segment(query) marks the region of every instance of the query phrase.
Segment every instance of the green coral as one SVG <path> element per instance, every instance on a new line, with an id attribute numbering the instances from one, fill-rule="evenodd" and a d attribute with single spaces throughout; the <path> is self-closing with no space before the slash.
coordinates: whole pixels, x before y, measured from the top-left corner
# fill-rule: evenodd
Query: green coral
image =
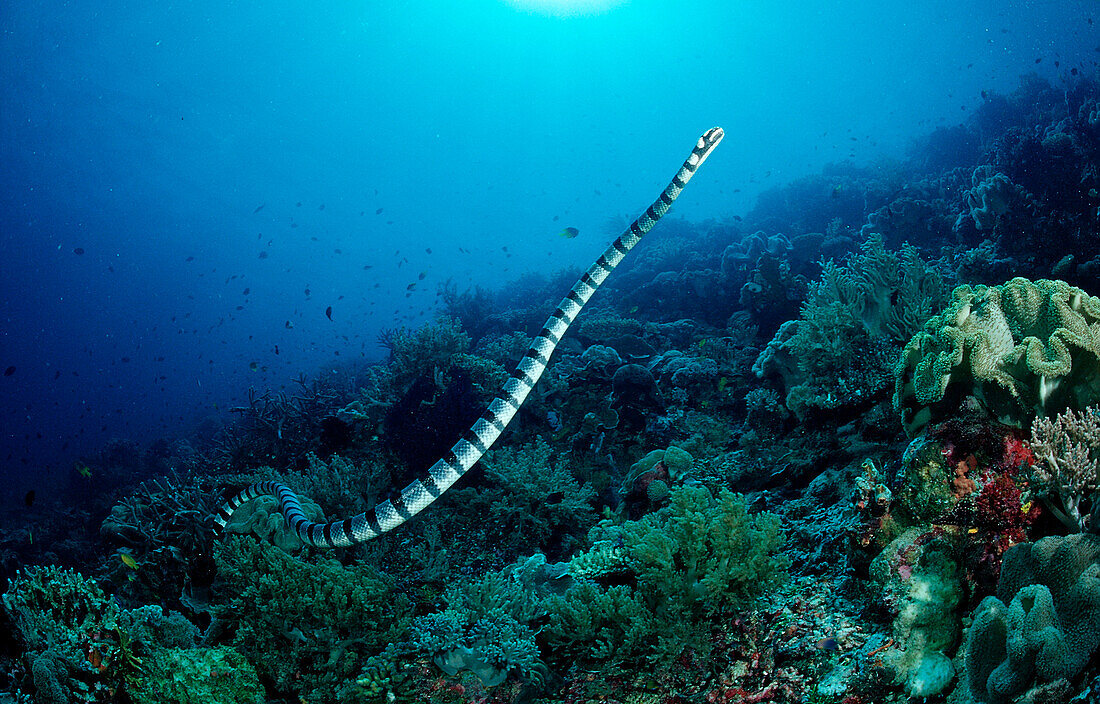
<path id="1" fill-rule="evenodd" d="M 205 704 L 262 704 L 266 699 L 255 669 L 242 655 L 227 647 L 210 648 L 161 648 L 143 660 L 146 670 L 143 676 L 134 680 L 126 690 L 134 704 L 187 704 L 201 701 Z"/>
<path id="2" fill-rule="evenodd" d="M 373 496 L 387 488 L 390 480 L 390 471 L 382 465 L 382 461 L 373 457 L 362 458 L 355 462 L 336 454 L 330 456 L 326 462 L 310 451 L 306 456 L 307 466 L 303 471 L 289 472 L 278 478 L 293 490 L 302 499 L 309 496 L 309 503 L 319 507 L 323 506 L 333 516 L 351 516 L 366 510 L 367 504 L 364 496 Z"/>
<path id="3" fill-rule="evenodd" d="M 52 647 L 58 648 L 69 662 L 78 662 L 85 659 L 78 646 L 81 640 L 87 639 L 93 631 L 114 628 L 117 623 L 121 609 L 107 597 L 97 584 L 74 570 L 46 566 L 29 569 L 15 578 L 2 598 L 3 604 L 16 628 L 23 636 L 29 647 L 36 650 Z"/>
<path id="4" fill-rule="evenodd" d="M 752 366 L 757 377 L 778 376 L 786 391 L 785 405 L 801 419 L 811 412 L 866 405 L 889 389 L 895 352 L 933 312 L 932 306 L 945 293 L 942 275 L 922 260 L 915 248 L 905 244 L 899 252 L 887 251 L 880 235 L 872 234 L 862 246 L 862 253 L 852 256 L 844 267 L 826 261 L 821 278 L 812 285 L 798 320 L 785 323 Z"/>
<path id="5" fill-rule="evenodd" d="M 999 421 L 1025 429 L 1035 418 L 1070 408 L 1079 410 L 1100 401 L 1100 300 L 1063 281 L 1041 280 L 1034 282 L 1019 277 L 999 286 L 959 286 L 952 292 L 950 304 L 942 314 L 933 317 L 906 345 L 896 366 L 894 403 L 908 432 L 914 436 L 929 423 L 954 413 L 965 396 L 973 396 Z"/>
<path id="6" fill-rule="evenodd" d="M 73 570 L 48 566 L 31 568 L 14 578 L 2 599 L 4 608 L 25 646 L 26 656 L 38 694 L 38 701 L 62 703 L 89 700 L 93 693 L 100 696 L 110 689 L 119 689 L 140 672 L 140 662 L 131 657 L 128 637 L 119 630 L 120 607 L 91 580 Z"/>
<path id="7" fill-rule="evenodd" d="M 578 482 L 570 471 L 568 457 L 555 456 L 551 446 L 541 437 L 531 443 L 495 450 L 483 460 L 486 475 L 497 482 L 499 490 L 479 495 L 479 513 L 507 543 L 519 549 L 553 548 L 561 552 L 568 552 L 572 545 L 571 535 L 582 535 L 598 520 L 593 505 L 596 495 L 590 484 Z M 564 545 L 551 545 L 556 540 L 564 540 Z"/>
<path id="8" fill-rule="evenodd" d="M 587 550 L 579 553 L 570 560 L 569 573 L 577 579 L 593 579 L 615 573 L 628 571 L 628 558 L 624 546 L 612 540 L 601 540 L 596 542 Z"/>
<path id="9" fill-rule="evenodd" d="M 1100 645 L 1100 537 L 1092 534 L 1046 537 L 1034 543 L 1025 543 L 1014 546 L 1005 553 L 997 596 L 986 597 L 977 609 L 961 650 L 963 673 L 961 686 L 957 688 L 955 701 L 970 704 L 1005 704 L 1030 688 L 1063 679 L 1072 680 L 1084 669 Z"/>
<path id="10" fill-rule="evenodd" d="M 463 353 L 454 355 L 453 360 L 454 367 L 466 373 L 475 389 L 484 394 L 494 394 L 502 387 L 509 377 L 508 371 L 503 365 L 485 357 Z"/>
<path id="11" fill-rule="evenodd" d="M 386 333 L 386 341 L 390 349 L 390 357 L 388 367 L 391 371 L 393 384 L 399 389 L 403 389 L 415 379 L 422 376 L 431 377 L 437 373 L 446 371 L 452 364 L 454 356 L 468 352 L 471 344 L 470 337 L 464 332 L 458 319 L 445 316 L 414 331 L 402 327 Z"/>
<path id="12" fill-rule="evenodd" d="M 536 631 L 532 626 L 535 620 L 545 615 L 538 588 L 532 588 L 532 580 L 536 573 L 545 571 L 545 559 L 530 558 L 504 570 L 488 574 L 475 582 L 451 586 L 445 596 L 446 608 L 442 611 L 415 619 L 410 632 L 416 649 L 430 654 L 438 667 L 452 676 L 467 669 L 479 677 L 486 686 L 497 686 L 511 673 L 541 681 L 547 673 L 535 641 Z"/>
<path id="13" fill-rule="evenodd" d="M 278 692 L 309 692 L 313 702 L 336 702 L 339 685 L 351 680 L 362 668 L 368 656 L 382 651 L 386 645 L 403 635 L 411 607 L 405 595 L 395 592 L 391 583 L 382 573 L 366 565 L 344 566 L 334 559 L 301 560 L 271 545 L 248 537 L 231 537 L 216 548 L 214 555 L 220 578 L 219 598 L 212 608 L 219 629 L 226 630 L 229 643 L 253 662 L 261 676 L 271 680 Z"/>
<path id="14" fill-rule="evenodd" d="M 635 336 L 642 333 L 644 325 L 636 319 L 621 317 L 611 313 L 598 314 L 586 315 L 580 321 L 577 334 L 590 339 L 604 342 L 626 336 Z"/>
<path id="15" fill-rule="evenodd" d="M 670 506 L 640 519 L 615 526 L 604 522 L 589 534 L 599 552 L 614 564 L 625 558 L 625 570 L 630 579 L 616 579 L 617 584 L 606 586 L 576 571 L 577 582 L 562 596 L 551 596 L 546 604 L 550 614 L 547 637 L 558 657 L 567 660 L 597 661 L 613 667 L 629 663 L 667 661 L 689 647 L 707 651 L 707 617 L 746 606 L 756 597 L 785 580 L 789 560 L 779 552 L 783 542 L 777 515 L 765 513 L 749 516 L 743 497 L 723 489 L 716 500 L 705 487 L 687 486 L 672 490 Z"/>

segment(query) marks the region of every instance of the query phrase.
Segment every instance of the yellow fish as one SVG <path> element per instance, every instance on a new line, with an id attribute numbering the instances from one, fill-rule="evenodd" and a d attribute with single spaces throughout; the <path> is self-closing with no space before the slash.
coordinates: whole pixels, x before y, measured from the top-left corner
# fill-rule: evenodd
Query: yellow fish
<path id="1" fill-rule="evenodd" d="M 128 567 L 132 569 L 136 570 L 140 567 L 137 562 L 133 556 L 128 553 L 119 553 L 122 563 Z"/>
<path id="2" fill-rule="evenodd" d="M 577 237 L 579 234 L 579 230 L 574 227 L 567 227 L 557 234 L 564 238 L 571 239 Z"/>
<path id="3" fill-rule="evenodd" d="M 75 465 L 75 469 L 82 477 L 89 478 L 91 477 L 91 469 L 86 465 L 82 463 L 78 462 Z"/>

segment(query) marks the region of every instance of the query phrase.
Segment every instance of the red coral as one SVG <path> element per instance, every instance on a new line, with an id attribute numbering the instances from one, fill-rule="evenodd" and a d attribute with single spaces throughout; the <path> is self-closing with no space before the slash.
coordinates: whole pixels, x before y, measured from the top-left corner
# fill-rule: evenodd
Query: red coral
<path id="1" fill-rule="evenodd" d="M 983 476 L 983 486 L 975 502 L 975 525 L 986 532 L 977 566 L 978 575 L 994 581 L 998 578 L 1003 554 L 1011 546 L 1028 540 L 1028 529 L 1041 512 L 1037 504 L 1022 504 L 1022 492 L 1011 474 L 1007 471 L 1003 473 L 986 472 Z"/>
<path id="2" fill-rule="evenodd" d="M 1036 459 L 1028 443 L 1016 433 L 1009 433 L 1004 439 L 1004 447 L 1000 466 L 1010 473 L 1014 473 L 1024 466 L 1032 466 Z"/>

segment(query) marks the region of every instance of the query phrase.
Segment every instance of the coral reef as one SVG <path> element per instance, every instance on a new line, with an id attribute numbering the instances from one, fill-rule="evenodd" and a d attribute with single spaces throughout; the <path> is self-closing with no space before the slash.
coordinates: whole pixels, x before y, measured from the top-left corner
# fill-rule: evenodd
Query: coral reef
<path id="1" fill-rule="evenodd" d="M 0 568 L 7 583 L 0 615 L 0 702 L 231 701 L 487 704 L 621 702 L 665 704 L 892 704 L 920 700 L 975 704 L 1092 701 L 1100 691 L 1097 520 L 1100 376 L 1100 268 L 1095 236 L 1100 205 L 1100 82 L 1083 74 L 1060 86 L 1030 75 L 1010 94 L 987 93 L 968 119 L 917 139 L 905 159 L 866 165 L 842 163 L 764 192 L 748 212 L 701 224 L 666 217 L 574 322 L 499 445 L 416 520 L 369 544 L 321 555 L 297 541 L 271 498 L 247 502 L 217 541 L 207 528 L 212 495 L 262 480 L 280 481 L 301 495 L 307 517 L 348 516 L 377 505 L 448 451 L 508 376 L 579 271 L 524 275 L 498 292 L 443 283 L 437 301 L 442 317 L 380 334 L 385 361 L 324 367 L 281 388 L 251 389 L 222 429 L 150 444 L 113 440 L 68 472 L 67 506 L 47 503 L 45 491 L 0 531 Z"/>

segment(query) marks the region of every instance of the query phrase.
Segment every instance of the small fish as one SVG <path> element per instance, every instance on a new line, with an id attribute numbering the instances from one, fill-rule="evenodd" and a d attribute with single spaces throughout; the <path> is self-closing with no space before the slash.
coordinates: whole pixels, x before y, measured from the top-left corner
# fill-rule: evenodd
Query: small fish
<path id="1" fill-rule="evenodd" d="M 73 253 L 77 255 L 83 255 L 85 252 L 84 248 L 80 247 L 77 247 L 73 249 Z"/>
<path id="2" fill-rule="evenodd" d="M 377 208 L 375 212 L 376 215 L 380 215 L 383 211 L 383 208 Z"/>
<path id="3" fill-rule="evenodd" d="M 92 474 L 91 469 L 86 465 L 78 461 L 75 465 L 75 468 L 79 475 L 85 478 L 91 478 Z"/>
<path id="4" fill-rule="evenodd" d="M 325 311 L 325 315 L 331 322 L 332 318 L 332 313 L 333 311 L 332 306 L 328 306 Z"/>
<path id="5" fill-rule="evenodd" d="M 258 370 L 259 369 L 259 365 L 256 361 L 252 361 L 249 365 L 249 369 L 254 372 Z"/>
<path id="6" fill-rule="evenodd" d="M 280 354 L 278 344 L 274 345 L 274 352 L 277 356 L 278 355 Z"/>
<path id="7" fill-rule="evenodd" d="M 416 288 L 416 283 L 414 282 L 407 285 L 407 291 L 412 291 Z"/>
<path id="8" fill-rule="evenodd" d="M 261 251 L 258 258 L 261 259 L 267 259 L 269 255 L 267 251 Z"/>
<path id="9" fill-rule="evenodd" d="M 27 531 L 29 543 L 31 545 L 33 545 L 34 540 L 33 535 L 33 530 L 29 528 L 28 527 Z"/>
<path id="10" fill-rule="evenodd" d="M 139 569 L 139 565 L 133 556 L 128 553 L 119 553 L 120 559 L 123 564 L 127 567 L 131 569 L 135 570 Z"/>
<path id="11" fill-rule="evenodd" d="M 4 374 L 5 377 L 9 377 L 15 374 L 16 368 L 15 366 L 10 366 L 5 369 Z"/>
<path id="12" fill-rule="evenodd" d="M 193 256 L 189 256 L 184 260 L 187 262 L 189 262 L 194 261 L 195 257 Z"/>
<path id="13" fill-rule="evenodd" d="M 24 501 L 25 506 L 28 507 L 32 506 L 34 502 L 36 493 L 35 490 L 30 490 L 25 494 Z"/>
<path id="14" fill-rule="evenodd" d="M 291 329 L 294 327 L 293 323 L 289 320 L 288 319 L 285 323 L 285 328 L 287 329 Z"/>
<path id="15" fill-rule="evenodd" d="M 816 642 L 817 649 L 833 651 L 839 650 L 839 645 L 835 638 L 831 637 L 825 637 Z"/>
<path id="16" fill-rule="evenodd" d="M 579 230 L 574 227 L 567 227 L 558 233 L 559 237 L 570 239 L 577 237 L 579 234 Z"/>
<path id="17" fill-rule="evenodd" d="M 246 296 L 250 294 L 250 288 L 245 288 L 242 293 L 242 295 Z"/>
<path id="18" fill-rule="evenodd" d="M 311 296 L 311 289 L 307 288 L 305 290 L 304 288 L 304 293 L 307 297 Z"/>
<path id="19" fill-rule="evenodd" d="M 259 212 L 264 208 L 266 204 L 261 204 L 254 209 L 254 214 L 258 213 Z"/>
<path id="20" fill-rule="evenodd" d="M 418 280 L 423 281 L 426 277 L 427 273 L 425 272 L 421 272 L 418 276 Z"/>

